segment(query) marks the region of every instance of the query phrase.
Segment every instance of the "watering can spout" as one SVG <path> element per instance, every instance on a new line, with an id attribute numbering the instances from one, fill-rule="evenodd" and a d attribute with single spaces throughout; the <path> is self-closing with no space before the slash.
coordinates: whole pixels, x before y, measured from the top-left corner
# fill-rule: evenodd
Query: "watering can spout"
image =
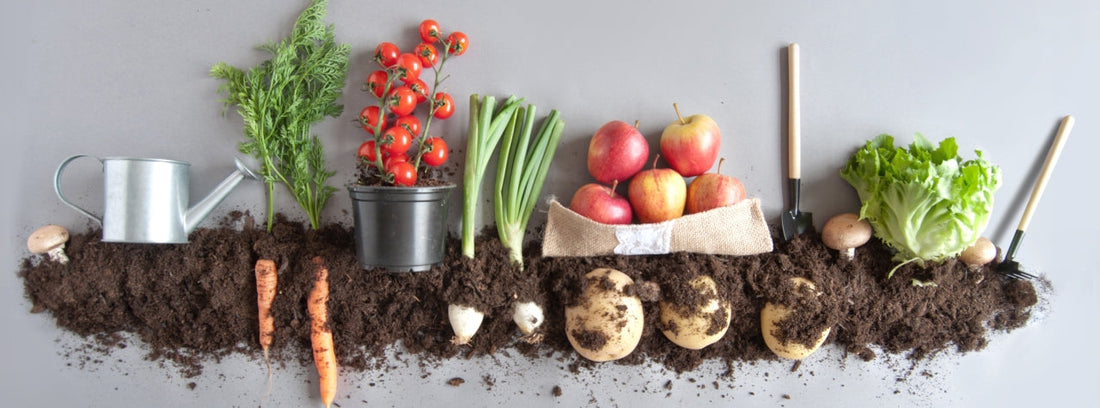
<path id="1" fill-rule="evenodd" d="M 246 178 L 255 180 L 260 178 L 249 167 L 245 165 L 239 157 L 235 159 L 236 169 L 220 183 L 205 197 L 193 206 L 187 210 L 184 220 L 184 228 L 187 234 L 193 232 L 197 227 L 210 213 L 214 208 L 218 206 L 231 191 L 238 185 L 240 181 Z"/>

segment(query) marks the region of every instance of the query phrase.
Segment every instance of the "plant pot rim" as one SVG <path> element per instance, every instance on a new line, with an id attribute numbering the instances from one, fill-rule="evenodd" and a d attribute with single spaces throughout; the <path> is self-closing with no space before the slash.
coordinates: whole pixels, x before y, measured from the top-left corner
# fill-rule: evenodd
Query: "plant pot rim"
<path id="1" fill-rule="evenodd" d="M 399 186 L 377 185 L 364 185 L 356 183 L 349 184 L 346 188 L 350 191 L 358 191 L 365 192 L 369 191 L 416 192 L 420 192 L 451 189 L 457 186 L 455 183 L 450 182 L 446 182 L 446 184 L 435 186 Z"/>

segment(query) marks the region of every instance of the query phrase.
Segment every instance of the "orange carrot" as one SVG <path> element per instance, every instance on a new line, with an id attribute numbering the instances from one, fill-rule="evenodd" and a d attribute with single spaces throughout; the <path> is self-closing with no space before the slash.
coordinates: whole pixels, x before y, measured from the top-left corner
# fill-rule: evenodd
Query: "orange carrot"
<path id="1" fill-rule="evenodd" d="M 274 335 L 274 317 L 270 314 L 277 287 L 277 271 L 274 261 L 266 259 L 261 259 L 256 262 L 255 270 L 259 326 L 259 342 L 263 350 L 263 354 L 269 377 L 269 387 L 268 392 L 270 393 L 272 381 L 272 372 L 268 352 L 269 348 L 273 341 Z"/>
<path id="2" fill-rule="evenodd" d="M 329 327 L 327 303 L 329 296 L 328 271 L 320 257 L 314 257 L 313 262 L 316 268 L 314 286 L 308 297 L 307 305 L 308 313 L 311 319 L 311 336 L 312 349 L 316 367 L 319 375 L 320 395 L 326 407 L 330 407 L 335 396 L 337 383 L 337 365 L 331 328 Z"/>

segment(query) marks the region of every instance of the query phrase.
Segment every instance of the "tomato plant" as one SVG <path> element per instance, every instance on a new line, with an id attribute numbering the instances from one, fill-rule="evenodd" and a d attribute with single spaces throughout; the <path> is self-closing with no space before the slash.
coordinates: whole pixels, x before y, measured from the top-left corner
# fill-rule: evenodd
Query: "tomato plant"
<path id="1" fill-rule="evenodd" d="M 447 143 L 443 138 L 429 135 L 433 120 L 446 120 L 455 113 L 455 100 L 439 85 L 449 77 L 441 72 L 450 59 L 463 54 L 468 48 L 469 38 L 460 30 L 445 34 L 435 20 L 425 19 L 416 27 L 421 41 L 405 49 L 413 51 L 402 53 L 399 45 L 389 42 L 382 42 L 375 48 L 373 60 L 383 68 L 371 72 L 362 89 L 376 98 L 378 102 L 370 104 L 361 110 L 358 122 L 368 134 L 368 140 L 360 145 L 357 154 L 362 169 L 360 183 L 367 184 L 414 185 L 420 177 L 429 177 L 438 173 L 429 172 L 428 168 L 441 166 L 448 160 L 449 152 Z M 417 106 L 423 103 L 428 107 L 418 111 Z"/>
<path id="2" fill-rule="evenodd" d="M 423 153 L 422 160 L 430 166 L 437 167 L 445 163 L 449 155 L 449 154 L 446 142 L 442 139 L 437 137 L 430 137 L 423 142 L 427 145 L 421 148 Z"/>
<path id="3" fill-rule="evenodd" d="M 400 54 L 400 51 L 397 45 L 389 42 L 382 42 L 375 48 L 374 59 L 382 68 L 388 68 L 394 64 Z"/>

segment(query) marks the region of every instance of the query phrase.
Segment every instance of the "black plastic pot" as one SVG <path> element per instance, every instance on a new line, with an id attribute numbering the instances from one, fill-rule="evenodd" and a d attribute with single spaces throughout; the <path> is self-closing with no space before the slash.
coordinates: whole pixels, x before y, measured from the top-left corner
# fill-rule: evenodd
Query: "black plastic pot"
<path id="1" fill-rule="evenodd" d="M 456 185 L 450 184 L 445 186 L 423 187 L 405 187 L 349 185 L 348 189 L 352 200 L 356 254 L 361 267 L 365 269 L 384 268 L 390 272 L 416 272 L 429 270 L 433 265 L 441 263 L 444 258 L 447 233 L 448 198 Z"/>

